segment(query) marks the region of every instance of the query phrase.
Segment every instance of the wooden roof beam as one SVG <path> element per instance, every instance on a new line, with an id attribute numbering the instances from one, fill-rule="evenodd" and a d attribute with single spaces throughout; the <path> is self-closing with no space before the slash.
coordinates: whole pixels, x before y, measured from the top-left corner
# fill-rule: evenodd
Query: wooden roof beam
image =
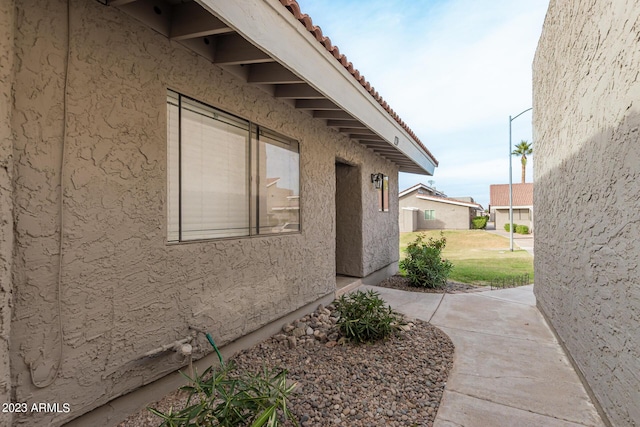
<path id="1" fill-rule="evenodd" d="M 354 117 L 343 111 L 313 111 L 313 117 L 315 118 L 335 120 L 345 120 L 343 121 L 350 120 L 348 121 L 354 120 Z"/>
<path id="2" fill-rule="evenodd" d="M 304 81 L 293 73 L 277 62 L 273 62 L 271 63 L 255 64 L 251 65 L 248 75 L 247 83 L 260 84 L 290 84 L 303 83 Z"/>
<path id="3" fill-rule="evenodd" d="M 280 85 L 276 86 L 275 94 L 273 95 L 277 98 L 288 99 L 324 99 L 325 97 L 320 93 L 310 86 L 306 84 L 290 84 L 286 85 Z"/>
<path id="4" fill-rule="evenodd" d="M 295 108 L 305 110 L 334 110 L 338 111 L 342 109 L 328 99 L 301 99 L 296 101 Z"/>
<path id="5" fill-rule="evenodd" d="M 171 25 L 169 37 L 174 40 L 180 40 L 234 32 L 228 25 L 227 25 L 200 6 L 197 2 L 193 1 L 194 2 L 176 4 L 171 7 Z"/>
<path id="6" fill-rule="evenodd" d="M 367 126 L 356 120 L 328 120 L 327 122 L 327 126 L 332 127 L 345 127 L 363 129 L 368 129 Z"/>
<path id="7" fill-rule="evenodd" d="M 220 65 L 228 65 L 249 64 L 269 62 L 275 61 L 271 57 L 236 33 L 228 35 L 223 35 L 215 37 L 215 46 L 214 63 Z"/>

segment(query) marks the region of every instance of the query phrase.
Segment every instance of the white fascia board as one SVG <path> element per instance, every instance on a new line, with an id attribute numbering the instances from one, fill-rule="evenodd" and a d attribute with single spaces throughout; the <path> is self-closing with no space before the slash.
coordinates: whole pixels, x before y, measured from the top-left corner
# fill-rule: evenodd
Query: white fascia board
<path id="1" fill-rule="evenodd" d="M 409 188 L 404 190 L 399 193 L 399 197 L 402 197 L 416 190 L 416 189 L 423 188 L 428 191 L 432 191 L 437 192 L 444 195 L 441 197 L 445 197 L 447 196 L 443 193 L 438 191 L 433 188 L 429 187 L 424 184 L 420 183 L 417 184 Z"/>
<path id="2" fill-rule="evenodd" d="M 426 196 L 416 196 L 416 198 L 430 201 L 439 202 L 467 207 L 474 208 L 480 208 L 480 206 L 476 204 L 459 201 L 456 201 L 448 199 L 434 198 Z"/>
<path id="3" fill-rule="evenodd" d="M 422 187 L 422 186 L 423 185 L 419 184 L 414 185 L 414 186 L 400 192 L 398 196 L 399 196 L 399 198 L 411 193 L 412 192 Z"/>
<path id="4" fill-rule="evenodd" d="M 276 0 L 244 0 L 240 1 L 220 0 L 196 0 L 199 4 L 219 18 L 253 44 L 283 65 L 344 110 L 356 118 L 414 162 L 429 175 L 433 175 L 436 165 L 412 137 L 382 107 L 364 88 L 289 11 Z M 398 144 L 393 143 L 397 136 Z"/>

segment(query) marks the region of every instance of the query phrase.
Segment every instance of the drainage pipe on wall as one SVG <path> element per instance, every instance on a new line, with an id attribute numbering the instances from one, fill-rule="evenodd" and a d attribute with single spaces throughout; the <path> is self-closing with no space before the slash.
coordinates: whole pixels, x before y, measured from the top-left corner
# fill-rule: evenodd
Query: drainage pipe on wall
<path id="1" fill-rule="evenodd" d="M 191 346 L 187 347 L 185 346 L 192 341 L 194 337 L 190 336 L 188 337 L 174 342 L 169 344 L 166 344 L 162 346 L 147 352 L 139 358 L 151 357 L 166 351 L 171 350 L 182 353 L 185 355 L 189 355 L 191 352 Z"/>

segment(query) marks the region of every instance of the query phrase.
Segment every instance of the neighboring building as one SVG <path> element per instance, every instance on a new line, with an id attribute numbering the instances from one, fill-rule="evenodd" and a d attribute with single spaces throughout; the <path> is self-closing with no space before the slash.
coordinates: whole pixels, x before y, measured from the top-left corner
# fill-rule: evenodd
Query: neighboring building
<path id="1" fill-rule="evenodd" d="M 265 231 L 298 231 L 300 221 L 299 192 L 285 186 L 284 188 L 279 186 L 283 184 L 278 176 L 275 178 L 268 178 L 266 182 L 266 197 L 260 199 L 260 212 L 261 224 Z"/>
<path id="2" fill-rule="evenodd" d="M 640 241 L 640 80 L 638 76 L 640 60 L 639 38 L 640 2 L 633 0 L 599 1 L 551 0 L 533 64 L 533 127 L 536 159 L 535 166 L 535 293 L 538 305 L 556 332 L 590 388 L 612 426 L 640 426 Z"/>
<path id="3" fill-rule="evenodd" d="M 14 414 L 13 423 L 26 426 L 59 425 L 98 407 L 75 425 L 112 425 L 129 410 L 177 385 L 180 375 L 170 375 L 190 360 L 169 349 L 177 340 L 192 340 L 194 363 L 202 369 L 217 360 L 201 331 L 210 332 L 220 347 L 273 326 L 334 299 L 337 274 L 380 279 L 398 271 L 398 171 L 431 175 L 438 163 L 408 127 L 292 0 L 104 1 L 8 0 L 0 2 L 0 343 L 0 393 L 2 401 L 68 403 L 72 411 Z M 0 425 L 11 425 L 11 415 L 0 413 Z M 378 189 L 371 176 L 382 177 Z"/>
<path id="4" fill-rule="evenodd" d="M 423 184 L 418 184 L 399 193 L 399 226 L 401 232 L 409 232 L 418 230 L 441 229 L 471 229 L 471 219 L 483 213 L 482 205 L 475 203 L 471 197 L 456 199 L 447 197 L 443 193 Z"/>
<path id="5" fill-rule="evenodd" d="M 529 227 L 530 232 L 533 232 L 534 226 L 533 220 L 534 216 L 533 201 L 533 183 L 520 183 L 516 184 L 512 184 L 512 197 L 513 223 L 517 225 L 525 225 Z M 503 230 L 505 225 L 509 223 L 509 184 L 494 184 L 490 186 L 490 220 L 495 222 L 495 226 L 497 230 Z"/>
<path id="6" fill-rule="evenodd" d="M 449 197 L 445 193 L 433 187 L 431 187 L 421 183 L 419 183 L 409 188 L 404 190 L 399 193 L 399 197 L 403 197 L 407 195 L 414 194 L 424 196 L 430 196 L 445 197 L 443 198 Z"/>

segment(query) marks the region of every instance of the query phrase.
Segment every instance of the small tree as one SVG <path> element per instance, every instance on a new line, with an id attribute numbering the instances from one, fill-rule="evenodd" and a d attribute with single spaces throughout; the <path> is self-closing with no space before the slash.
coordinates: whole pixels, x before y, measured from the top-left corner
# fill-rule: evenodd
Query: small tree
<path id="1" fill-rule="evenodd" d="M 533 149 L 531 143 L 525 140 L 521 140 L 521 142 L 515 146 L 515 150 L 512 153 L 512 155 L 521 156 L 522 173 L 521 178 L 524 184 L 526 180 L 526 173 L 527 155 L 532 155 Z"/>
<path id="2" fill-rule="evenodd" d="M 446 244 L 446 238 L 441 234 L 440 239 L 435 239 L 431 237 L 425 242 L 423 238 L 427 237 L 423 234 L 418 234 L 415 241 L 410 243 L 407 247 L 406 252 L 406 257 L 400 262 L 400 266 L 404 269 L 409 279 L 411 286 L 431 288 L 437 288 L 444 287 L 447 282 L 447 278 L 453 266 L 450 261 L 441 258 L 441 253 Z"/>
<path id="3" fill-rule="evenodd" d="M 485 229 L 488 221 L 489 220 L 489 216 L 485 215 L 484 216 L 480 216 L 472 218 L 472 228 L 475 229 Z"/>

